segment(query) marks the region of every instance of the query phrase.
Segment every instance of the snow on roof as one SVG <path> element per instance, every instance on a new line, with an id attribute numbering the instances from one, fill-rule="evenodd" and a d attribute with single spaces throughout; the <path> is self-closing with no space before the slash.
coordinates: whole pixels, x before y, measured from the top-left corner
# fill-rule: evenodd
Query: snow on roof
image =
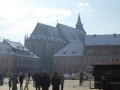
<path id="1" fill-rule="evenodd" d="M 93 34 L 95 35 L 86 35 L 85 40 L 85 46 L 94 45 L 120 45 L 120 34 L 115 34 L 103 35 L 99 35 Z"/>
<path id="2" fill-rule="evenodd" d="M 84 52 L 83 54 L 84 50 L 84 44 L 79 42 L 72 42 L 69 44 L 57 53 L 52 57 L 66 56 L 83 56 Z"/>
<path id="3" fill-rule="evenodd" d="M 18 50 L 21 50 L 21 51 L 23 50 L 29 53 L 28 54 L 21 54 L 21 53 L 17 53 L 17 51 L 15 52 L 12 50 L 12 47 L 15 47 L 15 45 L 18 45 L 18 44 L 13 45 L 13 43 L 12 44 L 9 44 L 9 43 L 3 43 L 3 42 L 0 42 L 0 54 L 8 54 L 8 55 L 14 55 L 15 54 L 16 56 L 22 56 L 22 57 L 30 57 L 30 58 L 40 58 L 34 54 L 32 53 L 27 48 L 24 47 L 25 49 L 21 49 L 20 47 L 19 49 L 17 48 Z M 11 40 L 10 42 L 12 42 Z M 7 40 L 8 41 L 8 40 Z M 14 42 L 15 43 L 15 42 Z M 22 45 L 22 44 L 21 44 Z M 12 45 L 12 46 L 11 45 Z M 16 48 L 15 48 L 16 49 Z M 26 49 L 27 49 L 27 50 Z"/>
<path id="4" fill-rule="evenodd" d="M 25 50 L 26 51 L 30 51 L 19 42 L 14 42 L 7 39 L 6 38 L 6 42 L 10 44 L 10 46 L 16 49 Z"/>
<path id="5" fill-rule="evenodd" d="M 67 40 L 68 39 L 70 41 L 74 41 L 72 40 L 77 41 L 83 41 L 86 34 L 84 31 L 76 29 L 77 28 L 73 28 L 62 24 L 60 24 L 58 22 L 57 27 L 61 29 L 63 33 Z"/>

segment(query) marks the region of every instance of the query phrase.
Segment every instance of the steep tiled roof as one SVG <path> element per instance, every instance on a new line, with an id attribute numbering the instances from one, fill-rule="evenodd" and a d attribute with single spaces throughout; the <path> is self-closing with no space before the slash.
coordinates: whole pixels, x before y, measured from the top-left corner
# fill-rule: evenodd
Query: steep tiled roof
<path id="1" fill-rule="evenodd" d="M 56 27 L 54 27 L 40 23 L 37 23 L 37 24 L 35 28 L 30 37 L 32 39 L 37 39 L 35 38 L 39 39 L 43 38 L 41 39 L 46 39 L 53 40 L 59 42 L 57 41 L 62 42 L 66 43 L 65 42 L 65 41 L 61 39 L 58 33 L 58 31 Z"/>
<path id="2" fill-rule="evenodd" d="M 9 45 L 10 43 L 10 46 L 16 49 L 25 50 L 26 51 L 30 51 L 19 42 L 14 42 L 7 39 L 5 40 Z"/>
<path id="3" fill-rule="evenodd" d="M 94 45 L 120 45 L 120 34 L 110 34 L 108 35 L 86 35 L 85 40 L 85 46 Z"/>
<path id="4" fill-rule="evenodd" d="M 72 42 L 69 44 L 57 53 L 52 57 L 66 56 L 83 56 L 84 52 L 83 54 L 84 50 L 84 44 L 79 42 Z"/>
<path id="5" fill-rule="evenodd" d="M 14 55 L 15 54 L 15 56 L 30 57 L 30 58 L 40 58 L 28 50 L 26 47 L 24 47 L 21 43 L 18 43 L 18 42 L 14 42 L 7 39 L 7 40 L 5 40 L 4 42 L 0 42 L 0 54 L 8 54 L 8 55 Z M 21 50 L 21 51 L 23 50 L 29 52 L 26 54 L 22 52 L 22 53 L 19 53 L 18 51 Z M 12 48 L 18 49 L 16 50 L 16 52 L 13 51 Z M 21 47 L 23 47 L 23 49 Z M 18 48 L 19 45 L 19 48 Z M 6 42 L 5 41 L 6 41 Z M 18 51 L 17 50 L 18 50 Z"/>
<path id="6" fill-rule="evenodd" d="M 84 31 L 76 29 L 77 28 L 73 28 L 59 23 L 57 24 L 57 28 L 61 30 L 68 41 L 72 42 L 73 41 L 79 41 L 77 42 L 83 41 L 86 34 Z"/>

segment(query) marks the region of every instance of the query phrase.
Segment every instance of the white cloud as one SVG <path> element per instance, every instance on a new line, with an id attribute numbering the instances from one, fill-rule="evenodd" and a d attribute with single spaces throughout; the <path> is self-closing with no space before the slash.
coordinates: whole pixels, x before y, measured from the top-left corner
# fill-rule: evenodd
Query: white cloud
<path id="1" fill-rule="evenodd" d="M 36 23 L 38 22 L 36 21 L 43 22 L 41 23 L 46 22 L 53 22 L 57 20 L 58 19 L 63 19 L 70 16 L 72 14 L 71 11 L 63 8 L 58 8 L 54 7 L 50 8 L 42 7 L 36 7 L 35 5 L 35 8 L 31 2 L 26 4 L 25 6 L 23 3 L 19 2 L 16 2 L 20 0 L 0 0 L 0 18 L 2 18 L 4 19 L 0 21 L 0 25 L 9 25 L 9 27 L 6 26 L 6 28 L 3 33 L 2 31 L 1 34 L 5 35 L 9 35 L 8 34 L 12 36 L 13 35 L 17 34 L 19 35 L 20 33 L 25 34 L 32 31 L 29 31 L 34 28 Z"/>
<path id="2" fill-rule="evenodd" d="M 94 10 L 90 8 L 90 4 L 86 3 L 77 3 L 77 6 L 79 10 L 79 12 L 86 12 L 90 13 L 94 11 Z M 77 12 L 78 12 L 78 11 L 77 10 Z"/>
<path id="3" fill-rule="evenodd" d="M 80 7 L 89 7 L 91 5 L 87 3 L 78 3 L 77 6 Z"/>
<path id="4" fill-rule="evenodd" d="M 55 7 L 53 8 L 47 8 L 43 7 L 41 8 L 37 8 L 37 9 L 32 12 L 34 12 L 34 16 L 40 21 L 49 22 L 53 22 L 53 21 L 58 19 L 62 19 L 71 15 L 71 11 L 67 10 L 63 8 L 60 9 Z"/>

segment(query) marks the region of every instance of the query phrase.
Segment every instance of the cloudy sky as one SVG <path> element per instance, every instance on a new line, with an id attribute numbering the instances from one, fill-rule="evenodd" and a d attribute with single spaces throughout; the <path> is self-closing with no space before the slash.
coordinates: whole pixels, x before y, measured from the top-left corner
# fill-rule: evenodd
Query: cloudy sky
<path id="1" fill-rule="evenodd" d="M 120 34 L 120 0 L 0 0 L 0 37 L 14 41 L 18 42 L 20 41 L 23 45 L 24 43 L 24 37 L 26 34 L 30 35 L 34 29 L 37 23 L 38 22 L 53 26 L 55 27 L 57 23 L 57 19 L 59 23 L 67 25 L 73 27 L 75 27 L 75 25 L 77 21 L 78 15 L 78 11 L 79 11 L 84 28 L 88 35 L 89 34 L 111 34 L 115 33 Z"/>

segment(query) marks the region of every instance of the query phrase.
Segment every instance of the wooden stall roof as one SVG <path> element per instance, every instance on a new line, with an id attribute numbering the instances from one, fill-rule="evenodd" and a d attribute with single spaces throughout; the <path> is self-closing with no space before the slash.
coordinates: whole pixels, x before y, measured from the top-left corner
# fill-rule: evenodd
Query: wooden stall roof
<path id="1" fill-rule="evenodd" d="M 95 63 L 90 66 L 107 66 L 105 65 L 109 66 L 108 65 L 112 66 L 116 65 L 114 66 L 119 65 L 120 65 L 120 62 L 110 62 L 106 63 Z"/>

